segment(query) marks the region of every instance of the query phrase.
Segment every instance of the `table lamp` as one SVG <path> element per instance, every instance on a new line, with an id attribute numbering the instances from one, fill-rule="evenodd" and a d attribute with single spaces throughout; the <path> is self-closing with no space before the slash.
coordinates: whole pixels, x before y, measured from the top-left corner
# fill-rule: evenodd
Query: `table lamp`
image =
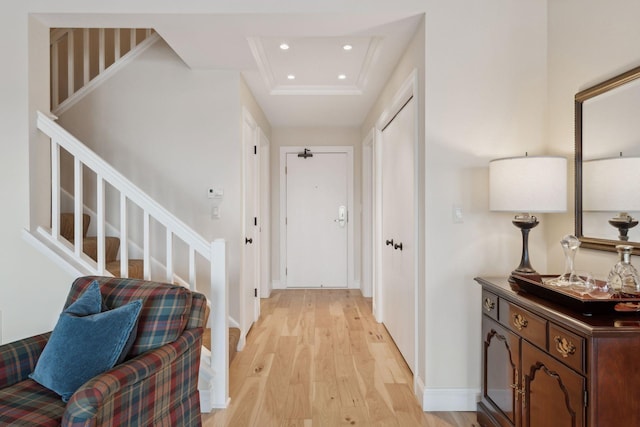
<path id="1" fill-rule="evenodd" d="M 618 229 L 619 240 L 628 241 L 628 230 L 638 224 L 638 220 L 634 219 L 628 212 L 635 211 L 640 211 L 640 192 L 637 187 L 640 182 L 640 157 L 615 157 L 583 161 L 582 170 L 583 183 L 582 192 L 583 211 L 618 212 L 618 216 L 610 219 L 609 224 Z"/>
<path id="2" fill-rule="evenodd" d="M 531 213 L 543 213 L 566 212 L 567 204 L 567 163 L 566 158 L 553 156 L 527 156 L 521 157 L 512 157 L 492 160 L 489 164 L 489 177 L 490 211 L 496 211 L 513 212 L 517 213 L 512 223 L 522 231 L 522 254 L 520 264 L 511 274 L 523 276 L 539 274 L 532 268 L 529 258 L 528 247 L 528 235 L 530 230 L 538 225 L 538 219 Z"/>

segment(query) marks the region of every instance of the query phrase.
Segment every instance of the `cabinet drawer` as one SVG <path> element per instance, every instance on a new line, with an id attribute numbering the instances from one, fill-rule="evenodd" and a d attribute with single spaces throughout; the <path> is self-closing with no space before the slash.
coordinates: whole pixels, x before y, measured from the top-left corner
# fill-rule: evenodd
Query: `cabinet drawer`
<path id="1" fill-rule="evenodd" d="M 498 319 L 498 297 L 494 294 L 483 289 L 482 294 L 482 312 L 497 321 Z"/>
<path id="2" fill-rule="evenodd" d="M 516 333 L 542 349 L 546 349 L 547 339 L 547 321 L 544 319 L 517 305 L 505 300 L 499 299 L 499 321 Z"/>
<path id="3" fill-rule="evenodd" d="M 556 358 L 579 372 L 585 372 L 584 356 L 585 352 L 585 339 L 557 325 L 549 323 L 549 345 L 548 352 Z"/>

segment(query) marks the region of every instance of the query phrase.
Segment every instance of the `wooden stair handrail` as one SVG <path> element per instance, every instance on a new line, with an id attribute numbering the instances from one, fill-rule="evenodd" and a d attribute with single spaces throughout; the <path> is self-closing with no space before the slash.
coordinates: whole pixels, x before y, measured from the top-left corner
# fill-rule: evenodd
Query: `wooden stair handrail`
<path id="1" fill-rule="evenodd" d="M 105 182 L 120 192 L 121 208 L 121 237 L 124 229 L 124 239 L 121 238 L 121 274 L 126 278 L 128 265 L 126 229 L 126 204 L 121 201 L 131 202 L 142 209 L 144 222 L 143 262 L 145 280 L 150 278 L 149 222 L 151 217 L 166 229 L 167 241 L 167 281 L 174 281 L 173 260 L 170 248 L 173 236 L 183 241 L 189 248 L 189 289 L 196 290 L 195 253 L 199 254 L 210 263 L 210 291 L 209 298 L 211 317 L 211 342 L 219 351 L 211 352 L 210 362 L 211 370 L 201 369 L 201 381 L 205 383 L 206 392 L 200 392 L 204 397 L 207 409 L 226 407 L 229 401 L 228 342 L 228 282 L 226 244 L 224 238 L 209 242 L 163 207 L 47 115 L 37 111 L 37 128 L 51 139 L 51 189 L 52 223 L 51 232 L 45 232 L 48 241 L 62 248 L 62 252 L 79 260 L 86 265 L 92 259 L 82 252 L 82 217 L 84 206 L 82 198 L 82 170 L 86 167 L 96 174 L 97 182 L 97 221 L 98 269 L 98 273 L 105 271 Z M 61 147 L 73 157 L 74 179 L 74 244 L 60 238 L 59 220 L 60 214 L 60 157 Z"/>
<path id="2" fill-rule="evenodd" d="M 205 258 L 210 259 L 210 244 L 186 224 L 174 216 L 148 195 L 129 180 L 113 168 L 93 151 L 43 113 L 38 110 L 37 127 L 68 152 L 81 161 L 81 163 L 100 175 L 106 181 L 119 190 L 130 200 L 137 204 L 163 225 L 171 230 L 187 243 L 191 245 Z"/>

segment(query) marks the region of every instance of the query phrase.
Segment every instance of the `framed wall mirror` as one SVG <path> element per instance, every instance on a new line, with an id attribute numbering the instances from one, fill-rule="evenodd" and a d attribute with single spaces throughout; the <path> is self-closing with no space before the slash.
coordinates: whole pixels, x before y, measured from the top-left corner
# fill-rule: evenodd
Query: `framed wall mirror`
<path id="1" fill-rule="evenodd" d="M 640 147 L 640 66 L 580 92 L 575 95 L 575 232 L 582 242 L 582 247 L 611 251 L 615 251 L 615 245 L 626 244 L 634 246 L 634 253 L 640 254 Z"/>

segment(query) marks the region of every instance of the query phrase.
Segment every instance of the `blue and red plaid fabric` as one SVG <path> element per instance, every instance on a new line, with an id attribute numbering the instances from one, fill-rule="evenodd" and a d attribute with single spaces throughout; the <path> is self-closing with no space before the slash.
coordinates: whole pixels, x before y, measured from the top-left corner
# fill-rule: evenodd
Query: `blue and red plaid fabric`
<path id="1" fill-rule="evenodd" d="M 143 306 L 138 320 L 137 337 L 128 356 L 136 356 L 150 350 L 174 341 L 185 328 L 189 317 L 192 303 L 192 293 L 187 289 L 181 286 L 147 281 L 139 279 L 118 278 L 87 276 L 76 279 L 65 303 L 65 308 L 75 301 L 94 280 L 98 281 L 103 299 L 103 303 L 109 308 L 120 307 L 133 300 L 143 299 Z"/>
<path id="2" fill-rule="evenodd" d="M 5 426 L 26 426 L 55 427 L 60 426 L 60 421 L 65 409 L 65 404 L 56 393 L 47 389 L 30 379 L 26 379 L 11 386 L 0 389 L 0 425 Z"/>
<path id="3" fill-rule="evenodd" d="M 0 346 L 0 425 L 36 426 L 201 426 L 199 395 L 197 388 L 206 300 L 202 294 L 192 293 L 184 288 L 166 291 L 177 287 L 130 279 L 86 277 L 76 280 L 67 300 L 67 306 L 95 279 L 100 282 L 104 300 L 109 307 L 115 307 L 134 299 L 142 299 L 164 314 L 156 316 L 148 310 L 144 321 L 148 321 L 158 328 L 174 328 L 177 321 L 171 314 L 171 295 L 177 296 L 178 307 L 185 306 L 184 314 L 179 316 L 183 329 L 188 320 L 187 330 L 179 331 L 177 339 L 137 356 L 90 380 L 77 390 L 66 406 L 59 396 L 27 378 L 48 338 L 47 334 Z M 146 325 L 141 325 L 146 346 L 168 338 L 168 334 L 146 329 Z M 143 286 L 141 290 L 129 290 L 125 288 Z M 190 294 L 186 300 L 183 296 L 183 292 Z M 154 294 L 152 287 L 159 293 Z"/>
<path id="4" fill-rule="evenodd" d="M 49 338 L 50 333 L 46 333 L 4 345 L 0 347 L 0 389 L 10 386 L 20 381 L 25 380 L 35 367 L 37 361 Z"/>
<path id="5" fill-rule="evenodd" d="M 201 426 L 197 375 L 202 341 L 202 328 L 186 330 L 178 340 L 130 360 L 84 384 L 70 399 L 61 425 L 74 427 L 87 426 L 120 426 L 124 425 L 139 426 Z"/>

